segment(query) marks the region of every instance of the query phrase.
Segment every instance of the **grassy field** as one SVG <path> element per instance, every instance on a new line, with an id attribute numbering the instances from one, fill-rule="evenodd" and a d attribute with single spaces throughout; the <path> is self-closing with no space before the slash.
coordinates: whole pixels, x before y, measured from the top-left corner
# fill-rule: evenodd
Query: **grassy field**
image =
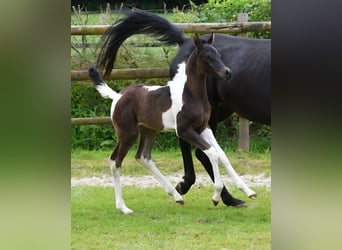
<path id="1" fill-rule="evenodd" d="M 257 200 L 248 202 L 248 208 L 229 208 L 220 203 L 217 207 L 213 206 L 209 198 L 212 194 L 212 188 L 193 189 L 185 197 L 185 206 L 180 206 L 159 187 L 143 189 L 128 187 L 124 188 L 124 194 L 127 205 L 136 211 L 133 215 L 125 215 L 117 211 L 115 207 L 112 188 L 90 187 L 78 187 L 72 189 L 71 197 L 72 201 L 72 249 L 205 249 L 271 249 L 271 231 L 270 192 L 260 188 L 256 189 L 259 196 Z"/>
<path id="2" fill-rule="evenodd" d="M 270 249 L 271 235 L 271 192 L 265 188 L 253 188 L 259 196 L 256 200 L 250 200 L 239 190 L 235 188 L 230 189 L 233 195 L 247 202 L 248 207 L 238 209 L 225 206 L 221 201 L 215 208 L 211 201 L 213 190 L 212 186 L 194 186 L 184 197 L 186 205 L 182 206 L 175 203 L 172 197 L 168 196 L 161 187 L 143 188 L 124 186 L 123 191 L 127 206 L 136 212 L 132 215 L 125 215 L 116 210 L 113 187 L 100 187 L 78 186 L 71 189 L 72 221 L 72 249 Z M 110 172 L 107 161 L 110 151 L 86 151 L 74 150 L 71 156 L 71 177 L 109 176 Z M 258 153 L 226 152 L 234 167 L 238 173 L 258 174 L 260 173 L 271 174 L 270 153 Z M 171 150 L 164 152 L 157 151 L 153 153 L 153 158 L 163 174 L 168 175 L 183 171 L 180 150 Z M 147 171 L 135 161 L 134 156 L 135 151 L 131 150 L 123 163 L 122 175 L 138 176 L 147 175 Z M 195 160 L 195 168 L 197 173 L 204 173 L 203 167 Z M 221 173 L 226 174 L 222 168 Z"/>

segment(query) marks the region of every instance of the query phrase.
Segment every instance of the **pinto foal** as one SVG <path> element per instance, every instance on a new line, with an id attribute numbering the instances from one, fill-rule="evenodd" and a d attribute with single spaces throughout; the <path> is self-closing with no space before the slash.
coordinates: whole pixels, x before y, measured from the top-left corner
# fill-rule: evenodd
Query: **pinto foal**
<path id="1" fill-rule="evenodd" d="M 116 208 L 126 214 L 134 212 L 126 206 L 122 196 L 122 192 L 120 180 L 120 171 L 123 160 L 140 133 L 140 143 L 135 157 L 142 165 L 148 169 L 164 188 L 168 194 L 173 196 L 177 203 L 184 204 L 183 198 L 157 168 L 151 158 L 151 151 L 157 131 L 175 131 L 177 136 L 200 149 L 208 156 L 213 167 L 214 177 L 214 194 L 212 198 L 214 205 L 218 204 L 223 185 L 219 171 L 218 162 L 223 164 L 238 187 L 250 197 L 256 196 L 255 192 L 250 189 L 240 178 L 234 170 L 224 152 L 218 144 L 208 124 L 211 108 L 208 100 L 205 79 L 205 75 L 227 78 L 231 77 L 231 70 L 221 61 L 219 52 L 212 46 L 214 38 L 214 33 L 208 41 L 202 42 L 196 33 L 194 40 L 195 48 L 187 61 L 179 64 L 177 75 L 165 86 L 130 85 L 119 93 L 114 91 L 103 81 L 94 67 L 89 68 L 89 75 L 95 84 L 97 90 L 103 97 L 112 99 L 111 114 L 112 123 L 116 130 L 118 142 L 109 160 L 113 176 L 116 200 Z"/>

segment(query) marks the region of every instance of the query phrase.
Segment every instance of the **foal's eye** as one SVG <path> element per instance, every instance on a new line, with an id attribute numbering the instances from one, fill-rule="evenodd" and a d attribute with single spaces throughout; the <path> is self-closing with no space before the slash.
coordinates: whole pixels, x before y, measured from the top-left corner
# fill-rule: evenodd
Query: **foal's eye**
<path id="1" fill-rule="evenodd" d="M 206 59 L 210 59 L 212 57 L 210 56 L 211 55 L 205 54 L 202 56 Z"/>

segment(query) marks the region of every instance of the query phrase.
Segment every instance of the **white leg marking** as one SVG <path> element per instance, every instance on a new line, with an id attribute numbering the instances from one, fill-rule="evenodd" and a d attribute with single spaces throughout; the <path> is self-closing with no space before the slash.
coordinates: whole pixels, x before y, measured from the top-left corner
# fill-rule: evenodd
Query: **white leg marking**
<path id="1" fill-rule="evenodd" d="M 220 163 L 224 166 L 238 188 L 244 192 L 248 197 L 252 197 L 256 195 L 257 194 L 246 185 L 246 184 L 235 171 L 226 155 L 217 142 L 213 134 L 211 129 L 207 129 L 202 132 L 203 135 L 210 144 L 215 148 L 218 153 Z"/>
<path id="2" fill-rule="evenodd" d="M 208 157 L 211 163 L 213 169 L 214 179 L 214 188 L 215 190 L 212 199 L 216 206 L 219 201 L 220 197 L 223 187 L 223 183 L 219 172 L 218 163 L 218 156 L 216 151 L 214 147 L 211 146 L 209 149 L 203 151 Z M 201 136 L 203 134 L 202 132 Z"/>
<path id="3" fill-rule="evenodd" d="M 152 160 L 149 160 L 143 157 L 139 158 L 141 159 L 137 159 L 141 164 L 149 170 L 156 179 L 163 187 L 167 193 L 167 194 L 172 195 L 177 203 L 179 203 L 183 204 L 184 202 L 183 197 L 177 192 L 175 188 L 163 174 L 157 168 Z"/>
<path id="4" fill-rule="evenodd" d="M 116 208 L 126 214 L 130 214 L 134 212 L 126 206 L 122 196 L 122 191 L 121 187 L 120 178 L 121 169 L 116 167 L 115 161 L 109 159 L 111 171 L 112 171 L 114 187 L 115 191 L 116 203 Z"/>

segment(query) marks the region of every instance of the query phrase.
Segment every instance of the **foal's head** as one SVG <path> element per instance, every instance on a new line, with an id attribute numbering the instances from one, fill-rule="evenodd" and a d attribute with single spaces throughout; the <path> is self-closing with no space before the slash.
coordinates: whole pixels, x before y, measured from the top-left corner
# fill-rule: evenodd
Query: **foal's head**
<path id="1" fill-rule="evenodd" d="M 197 51 L 194 51 L 191 56 L 196 56 L 196 66 L 200 74 L 223 78 L 230 79 L 231 75 L 231 70 L 225 65 L 221 59 L 221 55 L 213 45 L 215 35 L 212 33 L 211 37 L 206 41 L 202 42 L 197 34 L 195 34 L 194 39 L 194 43 L 197 47 Z"/>

